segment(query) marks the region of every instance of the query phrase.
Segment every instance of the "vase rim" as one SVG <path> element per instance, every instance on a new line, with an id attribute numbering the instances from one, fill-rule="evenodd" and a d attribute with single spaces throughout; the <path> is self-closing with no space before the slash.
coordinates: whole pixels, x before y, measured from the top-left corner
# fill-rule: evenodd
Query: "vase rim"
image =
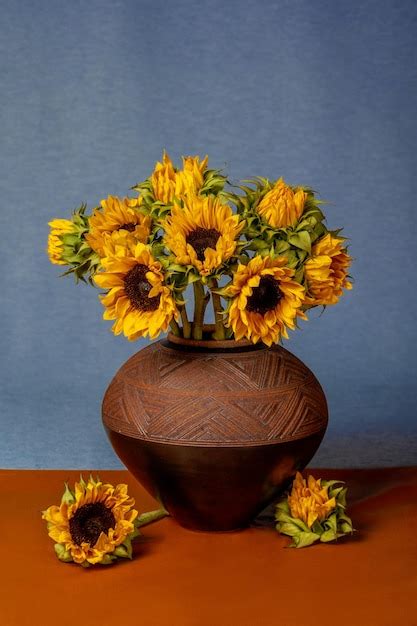
<path id="1" fill-rule="evenodd" d="M 236 340 L 232 339 L 217 340 L 209 338 L 205 338 L 198 340 L 191 338 L 190 339 L 178 336 L 171 332 L 168 333 L 166 341 L 169 346 L 190 349 L 201 349 L 213 351 L 218 351 L 255 350 L 265 349 L 267 347 L 262 343 L 255 344 L 247 339 Z M 206 336 L 210 333 L 214 331 L 214 325 L 204 325 L 204 332 Z"/>

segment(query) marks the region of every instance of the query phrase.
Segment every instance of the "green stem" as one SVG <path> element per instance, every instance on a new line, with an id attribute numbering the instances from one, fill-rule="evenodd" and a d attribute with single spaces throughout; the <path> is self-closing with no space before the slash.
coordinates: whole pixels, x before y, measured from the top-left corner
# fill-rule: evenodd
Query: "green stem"
<path id="1" fill-rule="evenodd" d="M 164 509 L 159 509 L 153 511 L 147 512 L 140 515 L 137 519 L 136 526 L 138 527 L 142 527 L 157 521 L 169 515 L 169 513 Z"/>
<path id="2" fill-rule="evenodd" d="M 191 324 L 188 318 L 186 309 L 185 305 L 183 305 L 179 307 L 179 308 L 182 321 L 183 333 L 184 338 L 190 338 L 191 336 L 192 329 Z"/>
<path id="3" fill-rule="evenodd" d="M 200 280 L 193 283 L 194 295 L 194 310 L 193 333 L 193 338 L 197 340 L 201 340 L 203 335 L 203 326 L 205 309 L 208 301 L 207 296 L 204 287 Z"/>
<path id="4" fill-rule="evenodd" d="M 173 319 L 172 319 L 170 323 L 170 327 L 173 334 L 177 336 L 181 336 L 181 330 L 177 322 Z"/>
<path id="5" fill-rule="evenodd" d="M 214 314 L 215 322 L 215 331 L 213 334 L 213 338 L 219 340 L 225 340 L 225 329 L 223 321 L 223 312 L 220 295 L 214 292 L 213 290 L 218 288 L 218 283 L 216 279 L 212 278 L 209 283 L 213 305 Z"/>

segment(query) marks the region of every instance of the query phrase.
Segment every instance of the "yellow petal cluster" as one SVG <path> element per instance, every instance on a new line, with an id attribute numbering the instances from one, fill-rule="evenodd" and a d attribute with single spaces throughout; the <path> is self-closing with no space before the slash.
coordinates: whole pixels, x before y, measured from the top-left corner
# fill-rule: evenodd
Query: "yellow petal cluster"
<path id="1" fill-rule="evenodd" d="M 203 277 L 213 273 L 221 264 L 232 256 L 236 248 L 236 241 L 245 223 L 239 220 L 239 216 L 233 214 L 230 206 L 222 203 L 216 196 L 189 196 L 184 201 L 184 207 L 174 205 L 170 215 L 166 220 L 163 226 L 165 233 L 164 242 L 176 257 L 176 262 L 181 265 L 193 265 Z M 204 247 L 204 256 L 201 247 L 197 249 L 190 242 L 194 233 L 199 233 L 201 245 L 203 245 L 206 232 L 206 240 L 213 243 Z"/>
<path id="2" fill-rule="evenodd" d="M 311 258 L 308 259 L 305 264 L 305 275 L 307 286 L 307 295 L 306 302 L 310 305 L 327 305 L 336 304 L 343 293 L 343 289 L 351 289 L 352 286 L 347 277 L 351 259 L 343 245 L 344 240 L 328 233 L 313 245 Z"/>
<path id="3" fill-rule="evenodd" d="M 180 198 L 189 195 L 197 195 L 204 183 L 204 180 L 203 176 L 208 164 L 208 155 L 200 162 L 200 156 L 189 156 L 187 157 L 183 157 L 183 169 L 177 172 L 176 177 L 176 186 L 175 195 Z"/>
<path id="4" fill-rule="evenodd" d="M 101 201 L 101 206 L 95 210 L 89 220 L 89 232 L 85 237 L 90 246 L 100 257 L 104 256 L 104 248 L 106 239 L 114 233 L 123 230 L 130 233 L 135 240 L 143 243 L 147 243 L 150 232 L 151 224 L 150 217 L 141 213 L 139 209 L 141 202 L 141 198 L 130 199 L 128 198 L 120 198 L 113 196 L 109 196 Z"/>
<path id="5" fill-rule="evenodd" d="M 72 221 L 65 219 L 55 219 L 47 223 L 51 228 L 48 238 L 48 244 L 47 251 L 49 259 L 53 264 L 60 265 L 67 265 L 66 261 L 62 257 L 63 247 L 62 236 L 74 232 L 74 225 Z"/>
<path id="6" fill-rule="evenodd" d="M 266 193 L 257 207 L 257 212 L 267 221 L 269 225 L 275 228 L 284 228 L 295 225 L 302 215 L 307 195 L 302 188 L 298 188 L 294 191 L 291 186 L 285 183 L 281 177 L 271 190 Z"/>
<path id="7" fill-rule="evenodd" d="M 269 346 L 279 341 L 281 337 L 288 339 L 287 328 L 294 329 L 297 316 L 307 319 L 301 309 L 304 299 L 304 287 L 293 280 L 294 271 L 286 266 L 286 259 L 281 257 L 277 258 L 254 256 L 247 265 L 240 264 L 234 275 L 232 284 L 226 289 L 225 296 L 232 298 L 229 309 L 227 325 L 233 329 L 235 339 L 239 340 L 245 337 L 255 343 L 261 341 Z M 268 280 L 270 288 L 279 290 L 279 301 L 267 311 L 261 312 L 249 310 L 248 303 L 266 276 L 271 278 L 267 280 L 265 289 L 268 289 Z M 263 297 L 267 298 L 268 294 L 264 292 Z"/>
<path id="8" fill-rule="evenodd" d="M 100 298 L 105 310 L 103 318 L 109 320 L 116 320 L 112 328 L 115 335 L 124 334 L 130 341 L 148 335 L 153 340 L 162 332 L 166 332 L 170 323 L 173 318 L 178 318 L 179 314 L 171 291 L 164 282 L 164 276 L 161 263 L 155 260 L 149 247 L 141 243 L 135 243 L 129 233 L 121 233 L 106 240 L 104 247 L 104 256 L 101 262 L 103 270 L 97 273 L 93 279 L 100 288 L 108 289 L 108 293 Z"/>
<path id="9" fill-rule="evenodd" d="M 90 477 L 87 483 L 82 480 L 75 484 L 74 493 L 66 490 L 59 506 L 53 505 L 43 512 L 42 517 L 48 524 L 48 535 L 61 547 L 61 551 L 68 554 L 68 559 L 80 564 L 89 565 L 105 562 L 106 555 L 110 554 L 128 538 L 135 530 L 134 522 L 138 514 L 134 507 L 134 499 L 129 497 L 126 484 L 119 484 L 115 487 L 108 483 L 103 483 Z M 87 541 L 80 541 L 79 531 L 77 536 L 73 536 L 71 529 L 71 521 L 78 511 L 82 513 L 82 508 L 86 512 L 83 521 L 88 536 L 88 525 L 100 524 L 100 519 L 94 518 L 88 520 L 88 506 L 100 502 L 104 508 L 110 512 L 114 520 L 114 526 L 108 528 L 106 532 L 101 532 L 96 542 L 92 545 Z"/>
<path id="10" fill-rule="evenodd" d="M 197 194 L 203 185 L 203 178 L 208 162 L 207 156 L 201 162 L 198 156 L 183 157 L 183 169 L 177 171 L 168 155 L 165 151 L 161 162 L 157 162 L 150 179 L 153 190 L 154 199 L 166 204 L 171 204 L 174 198 L 182 198 L 187 195 L 192 194 Z"/>
<path id="11" fill-rule="evenodd" d="M 329 515 L 336 507 L 336 502 L 335 497 L 329 498 L 328 493 L 328 486 L 321 486 L 321 479 L 315 480 L 313 476 L 309 476 L 307 481 L 303 478 L 300 472 L 297 472 L 288 501 L 292 517 L 301 519 L 310 529 L 316 520 L 320 522 L 326 519 Z"/>

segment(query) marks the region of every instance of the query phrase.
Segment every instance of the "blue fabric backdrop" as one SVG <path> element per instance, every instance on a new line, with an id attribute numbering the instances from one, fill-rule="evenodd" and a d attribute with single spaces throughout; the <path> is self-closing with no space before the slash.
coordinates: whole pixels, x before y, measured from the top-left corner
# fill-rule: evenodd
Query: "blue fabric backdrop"
<path id="1" fill-rule="evenodd" d="M 1 412 L 0 465 L 6 467 L 119 467 L 99 422 L 101 397 L 114 372 L 139 346 L 112 336 L 94 290 L 57 277 L 60 270 L 50 265 L 45 254 L 48 218 L 65 215 L 84 200 L 92 207 L 109 194 L 125 194 L 129 187 L 147 176 L 165 146 L 175 159 L 182 154 L 209 154 L 212 166 L 227 168 L 232 180 L 260 174 L 313 186 L 329 203 L 326 210 L 330 227 L 344 226 L 351 243 L 356 284 L 339 305 L 312 319 L 286 346 L 312 367 L 328 395 L 331 417 L 328 435 L 314 463 L 321 465 L 381 465 L 417 463 L 416 390 L 416 213 L 415 209 L 417 70 L 417 4 L 410 0 L 354 0 L 345 3 L 328 0 L 191 1 L 99 0 L 63 2 L 14 0 L 1 3 L 1 149 L 0 162 L 1 210 Z"/>

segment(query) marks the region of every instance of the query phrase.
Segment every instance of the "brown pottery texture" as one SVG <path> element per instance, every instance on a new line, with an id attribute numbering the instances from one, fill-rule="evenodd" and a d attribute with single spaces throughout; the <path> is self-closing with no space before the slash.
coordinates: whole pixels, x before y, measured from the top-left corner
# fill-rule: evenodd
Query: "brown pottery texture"
<path id="1" fill-rule="evenodd" d="M 326 399 L 319 383 L 312 373 L 300 360 L 279 345 L 269 348 L 233 341 L 217 342 L 213 341 L 195 342 L 169 336 L 169 340 L 155 342 L 138 352 L 123 365 L 110 384 L 103 401 L 103 422 L 114 449 L 127 468 L 152 495 L 158 498 L 180 525 L 194 530 L 225 531 L 244 527 L 285 488 L 297 470 L 303 469 L 315 453 L 324 435 L 328 418 Z"/>

